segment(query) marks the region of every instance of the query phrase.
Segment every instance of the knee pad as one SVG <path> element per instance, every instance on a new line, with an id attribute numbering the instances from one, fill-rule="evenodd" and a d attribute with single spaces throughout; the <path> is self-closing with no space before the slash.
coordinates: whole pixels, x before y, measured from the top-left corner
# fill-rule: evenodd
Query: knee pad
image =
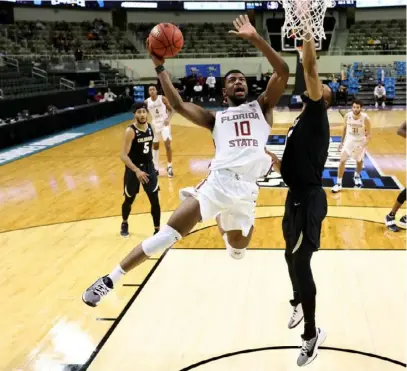
<path id="1" fill-rule="evenodd" d="M 175 242 L 180 241 L 182 237 L 176 230 L 166 224 L 158 233 L 142 242 L 142 248 L 144 252 L 147 256 L 151 256 L 157 253 L 162 252 L 167 249 L 171 247 Z"/>
<path id="2" fill-rule="evenodd" d="M 234 248 L 229 244 L 228 240 L 227 233 L 224 233 L 223 238 L 225 242 L 227 252 L 230 257 L 236 260 L 240 260 L 244 258 L 247 248 L 239 249 Z"/>
<path id="3" fill-rule="evenodd" d="M 397 202 L 402 205 L 403 205 L 406 200 L 406 189 L 400 193 L 397 199 Z"/>

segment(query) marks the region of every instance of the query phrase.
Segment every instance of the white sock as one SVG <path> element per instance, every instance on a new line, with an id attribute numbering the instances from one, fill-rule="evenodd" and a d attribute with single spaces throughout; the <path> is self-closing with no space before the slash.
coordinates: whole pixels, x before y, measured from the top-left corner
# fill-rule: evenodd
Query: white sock
<path id="1" fill-rule="evenodd" d="M 154 150 L 153 148 L 153 162 L 156 169 L 157 170 L 159 170 L 159 150 Z"/>
<path id="2" fill-rule="evenodd" d="M 360 173 L 359 173 L 355 171 L 354 176 L 355 177 L 360 177 Z"/>
<path id="3" fill-rule="evenodd" d="M 339 178 L 338 176 L 337 180 L 337 184 L 342 185 L 342 178 Z"/>
<path id="4" fill-rule="evenodd" d="M 172 167 L 172 163 L 168 162 L 168 167 Z"/>
<path id="5" fill-rule="evenodd" d="M 120 265 L 118 265 L 108 276 L 112 281 L 114 285 L 127 273 L 122 269 Z"/>

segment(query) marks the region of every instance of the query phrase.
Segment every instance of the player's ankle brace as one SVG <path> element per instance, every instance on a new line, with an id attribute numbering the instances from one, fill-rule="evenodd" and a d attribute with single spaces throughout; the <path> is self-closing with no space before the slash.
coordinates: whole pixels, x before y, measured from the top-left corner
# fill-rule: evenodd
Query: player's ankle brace
<path id="1" fill-rule="evenodd" d="M 163 251 L 169 248 L 176 242 L 182 239 L 182 236 L 176 230 L 169 226 L 165 224 L 158 233 L 149 238 L 142 242 L 142 248 L 144 252 L 147 256 L 151 256 L 155 254 Z"/>
<path id="2" fill-rule="evenodd" d="M 243 259 L 245 255 L 246 251 L 246 248 L 240 249 L 233 248 L 229 243 L 228 240 L 227 233 L 224 233 L 223 236 L 222 236 L 225 242 L 226 248 L 228 255 L 234 259 L 239 260 Z"/>

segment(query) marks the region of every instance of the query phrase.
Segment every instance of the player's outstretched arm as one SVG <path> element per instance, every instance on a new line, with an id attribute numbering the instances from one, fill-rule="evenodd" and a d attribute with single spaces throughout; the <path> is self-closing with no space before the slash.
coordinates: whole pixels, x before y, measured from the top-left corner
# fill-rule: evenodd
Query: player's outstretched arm
<path id="1" fill-rule="evenodd" d="M 405 138 L 406 138 L 406 121 L 404 121 L 398 129 L 397 132 L 397 134 Z"/>
<path id="2" fill-rule="evenodd" d="M 195 124 L 202 127 L 212 130 L 215 122 L 215 117 L 210 112 L 195 104 L 184 102 L 177 90 L 173 85 L 169 75 L 164 67 L 165 60 L 159 58 L 152 54 L 151 53 L 152 60 L 155 67 L 165 95 L 173 109 L 181 115 Z"/>
<path id="3" fill-rule="evenodd" d="M 322 88 L 322 84 L 318 76 L 316 52 L 315 42 L 313 38 L 309 41 L 303 40 L 303 60 L 304 76 L 308 93 L 310 99 L 314 101 L 318 101 L 322 98 L 323 92 Z"/>
<path id="4" fill-rule="evenodd" d="M 287 84 L 289 76 L 289 68 L 287 64 L 273 48 L 258 34 L 256 30 L 251 24 L 247 15 L 243 16 L 242 15 L 233 22 L 236 31 L 229 31 L 229 32 L 249 41 L 255 47 L 262 52 L 274 69 L 274 73 L 269 81 L 265 92 L 261 94 L 258 100 L 264 112 L 273 107 L 277 104 L 283 94 Z"/>

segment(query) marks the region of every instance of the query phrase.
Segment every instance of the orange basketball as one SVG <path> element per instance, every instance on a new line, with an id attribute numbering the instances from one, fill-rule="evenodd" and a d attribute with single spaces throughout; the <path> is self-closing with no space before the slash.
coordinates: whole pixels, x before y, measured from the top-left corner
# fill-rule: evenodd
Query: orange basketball
<path id="1" fill-rule="evenodd" d="M 150 33 L 148 38 L 150 47 L 152 52 L 156 55 L 160 57 L 173 57 L 177 55 L 182 48 L 184 44 L 184 39 L 182 33 L 178 27 L 170 23 L 160 23 L 153 28 Z"/>

